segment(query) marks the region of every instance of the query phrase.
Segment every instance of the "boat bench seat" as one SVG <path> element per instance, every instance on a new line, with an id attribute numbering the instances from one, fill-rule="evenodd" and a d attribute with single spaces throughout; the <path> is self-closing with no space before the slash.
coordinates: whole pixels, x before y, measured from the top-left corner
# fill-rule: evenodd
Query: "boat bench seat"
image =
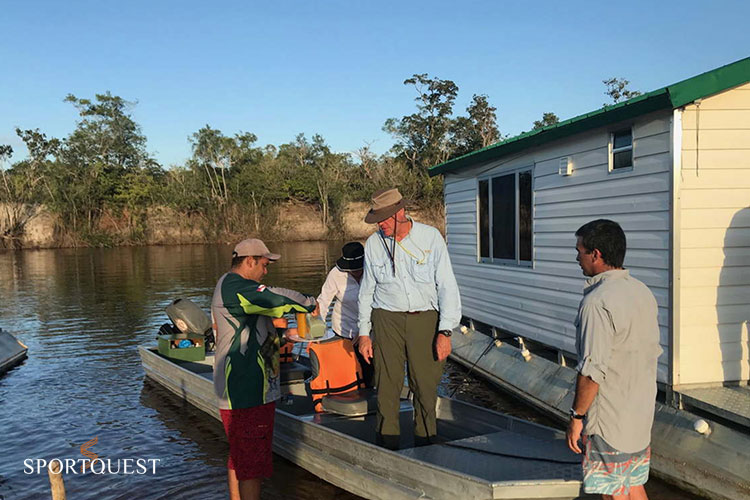
<path id="1" fill-rule="evenodd" d="M 280 378 L 281 384 L 286 384 L 296 382 L 302 382 L 311 376 L 311 372 L 310 368 L 301 363 L 294 361 L 294 362 L 281 363 Z"/>
<path id="2" fill-rule="evenodd" d="M 353 417 L 358 416 L 363 416 L 375 411 L 377 407 L 377 403 L 376 392 L 371 389 L 360 389 L 354 390 L 340 394 L 323 396 L 321 405 L 322 404 L 323 411 L 340 415 Z"/>

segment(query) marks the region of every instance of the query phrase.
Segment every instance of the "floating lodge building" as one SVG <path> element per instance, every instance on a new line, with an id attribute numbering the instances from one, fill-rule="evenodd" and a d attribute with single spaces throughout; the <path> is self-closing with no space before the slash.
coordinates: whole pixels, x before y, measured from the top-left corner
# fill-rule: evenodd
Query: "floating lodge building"
<path id="1" fill-rule="evenodd" d="M 750 496 L 750 341 L 747 330 L 750 325 L 750 57 L 665 87 L 498 143 L 430 168 L 430 175 L 444 174 L 447 243 L 461 295 L 464 317 L 474 325 L 481 323 L 494 333 L 527 339 L 525 344 L 558 353 L 558 363 L 528 362 L 503 349 L 478 363 L 478 371 L 541 408 L 560 413 L 571 406 L 573 376 L 564 359 L 575 359 L 575 317 L 582 294 L 583 276 L 575 258 L 575 230 L 597 217 L 615 220 L 623 227 L 629 243 L 624 266 L 648 286 L 658 300 L 662 353 L 657 369 L 661 395 L 655 428 L 656 469 L 691 488 L 715 497 L 734 498 L 738 491 Z M 670 433 L 679 415 L 689 422 L 683 408 L 730 426 L 722 442 L 717 434 L 682 449 L 689 464 L 684 472 L 663 464 L 670 452 L 680 457 L 679 436 L 672 434 L 659 452 L 657 432 Z M 474 362 L 488 340 L 484 335 L 457 335 L 454 355 L 467 365 Z M 703 453 L 701 465 L 689 457 Z M 735 482 L 736 489 L 726 489 L 721 483 Z"/>

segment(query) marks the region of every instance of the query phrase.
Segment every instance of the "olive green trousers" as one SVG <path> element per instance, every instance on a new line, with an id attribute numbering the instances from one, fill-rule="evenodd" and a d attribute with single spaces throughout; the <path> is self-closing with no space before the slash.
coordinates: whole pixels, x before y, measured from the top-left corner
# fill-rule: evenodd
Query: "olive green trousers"
<path id="1" fill-rule="evenodd" d="M 414 395 L 413 401 L 414 415 L 414 433 L 416 446 L 428 444 L 437 433 L 436 414 L 437 388 L 443 372 L 444 362 L 438 362 L 433 347 L 437 330 L 439 317 L 437 311 L 428 311 L 416 313 L 394 312 L 374 308 L 372 314 L 375 378 L 377 389 L 377 434 L 378 444 L 391 449 L 398 449 L 400 437 L 399 415 L 400 403 L 400 395 L 404 384 L 405 372 L 405 364 L 407 365 L 409 386 Z"/>

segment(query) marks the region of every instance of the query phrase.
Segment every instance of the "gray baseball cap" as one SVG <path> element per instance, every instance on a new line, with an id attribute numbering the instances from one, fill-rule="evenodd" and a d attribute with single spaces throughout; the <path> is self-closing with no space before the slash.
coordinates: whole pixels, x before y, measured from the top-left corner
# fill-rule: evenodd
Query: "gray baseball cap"
<path id="1" fill-rule="evenodd" d="M 234 248 L 233 253 L 233 257 L 241 257 L 248 256 L 265 257 L 273 261 L 279 260 L 281 256 L 278 254 L 271 253 L 263 241 L 259 239 L 249 238 L 251 239 L 246 239 L 238 243 Z"/>

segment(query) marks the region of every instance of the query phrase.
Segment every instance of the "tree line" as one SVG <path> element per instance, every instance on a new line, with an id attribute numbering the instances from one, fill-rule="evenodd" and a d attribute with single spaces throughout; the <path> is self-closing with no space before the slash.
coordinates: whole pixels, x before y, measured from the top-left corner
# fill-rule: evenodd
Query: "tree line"
<path id="1" fill-rule="evenodd" d="M 386 154 L 376 155 L 367 143 L 353 153 L 334 152 L 322 136 L 299 134 L 287 144 L 261 146 L 252 132 L 239 132 L 229 136 L 207 124 L 188 138 L 192 154 L 185 164 L 164 168 L 146 151 L 147 140 L 130 113 L 135 103 L 107 92 L 90 99 L 69 95 L 64 99 L 76 108 L 80 117 L 72 133 L 63 138 L 53 138 L 38 129 L 15 131 L 28 150 L 27 158 L 7 166 L 13 148 L 0 144 L 0 200 L 5 211 L 0 245 L 7 247 L 16 246 L 35 207 L 41 205 L 58 216 L 62 231 L 82 245 L 109 245 L 145 242 L 150 208 L 167 207 L 179 214 L 203 220 L 206 240 L 218 241 L 229 235 L 246 234 L 249 229 L 260 236 L 273 225 L 281 203 L 295 200 L 317 207 L 322 223 L 334 235 L 340 231 L 344 205 L 349 201 L 364 201 L 378 188 L 398 185 L 404 196 L 423 208 L 439 210 L 442 206 L 442 179 L 428 177 L 427 168 L 504 139 L 498 128 L 496 111 L 485 94 L 474 95 L 464 114 L 453 113 L 459 88 L 454 82 L 417 73 L 403 82 L 416 92 L 416 109 L 412 114 L 386 120 L 382 128 L 394 137 L 394 145 Z M 104 229 L 103 218 L 123 230 L 118 233 L 128 235 L 119 241 Z M 544 113 L 545 125 L 556 116 L 552 113 Z M 617 92 L 625 96 L 627 82 Z"/>

